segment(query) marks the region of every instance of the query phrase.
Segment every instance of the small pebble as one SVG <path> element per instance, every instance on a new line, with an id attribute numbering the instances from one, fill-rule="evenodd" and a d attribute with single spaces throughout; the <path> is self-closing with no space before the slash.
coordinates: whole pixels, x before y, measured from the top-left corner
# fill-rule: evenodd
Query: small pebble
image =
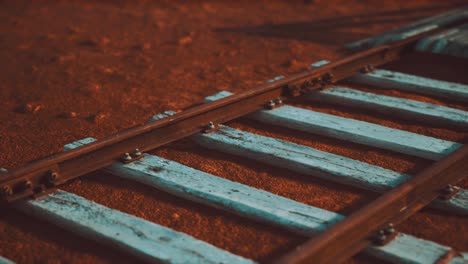
<path id="1" fill-rule="evenodd" d="M 29 74 L 34 73 L 35 73 L 40 69 L 37 66 L 33 65 L 29 66 L 24 69 L 24 72 Z"/>
<path id="2" fill-rule="evenodd" d="M 75 112 L 71 111 L 72 112 L 65 112 L 61 113 L 58 117 L 63 118 L 75 118 L 79 115 Z"/>
<path id="3" fill-rule="evenodd" d="M 151 44 L 149 43 L 144 43 L 143 45 L 143 49 L 146 50 L 152 49 L 151 48 Z"/>
<path id="4" fill-rule="evenodd" d="M 67 29 L 68 33 L 73 34 L 74 34 L 78 33 L 82 31 L 80 28 L 73 26 L 68 26 Z"/>
<path id="5" fill-rule="evenodd" d="M 140 51 L 143 51 L 151 49 L 151 44 L 147 42 L 146 43 L 138 44 L 134 45 L 133 48 Z"/>
<path id="6" fill-rule="evenodd" d="M 63 63 L 68 61 L 72 61 L 76 59 L 76 55 L 72 54 L 65 54 L 67 55 L 62 55 L 57 57 L 58 62 Z"/>
<path id="7" fill-rule="evenodd" d="M 97 46 L 98 44 L 98 42 L 94 39 L 90 39 L 92 38 L 88 39 L 87 39 L 80 42 L 79 44 L 83 46 Z"/>
<path id="8" fill-rule="evenodd" d="M 57 35 L 50 33 L 48 34 L 42 34 L 38 36 L 38 39 L 43 40 L 52 40 L 57 38 Z"/>
<path id="9" fill-rule="evenodd" d="M 31 44 L 29 43 L 23 43 L 19 45 L 18 44 L 17 48 L 23 50 L 29 49 L 31 46 Z"/>
<path id="10" fill-rule="evenodd" d="M 92 117 L 92 119 L 94 123 L 98 123 L 109 117 L 111 115 L 108 113 L 101 112 L 97 114 Z"/>
<path id="11" fill-rule="evenodd" d="M 115 70 L 111 68 L 105 67 L 103 67 L 102 70 L 104 73 L 111 74 L 115 72 Z"/>
<path id="12" fill-rule="evenodd" d="M 202 5 L 202 9 L 207 12 L 216 12 L 216 10 L 211 4 L 207 3 L 203 3 Z"/>
<path id="13" fill-rule="evenodd" d="M 296 59 L 292 59 L 287 61 L 282 65 L 289 68 L 294 67 L 298 65 L 298 61 Z"/>
<path id="14" fill-rule="evenodd" d="M 179 45 L 186 45 L 192 43 L 193 40 L 191 36 L 187 36 L 180 38 L 178 41 Z"/>
<path id="15" fill-rule="evenodd" d="M 28 103 L 21 107 L 20 112 L 25 113 L 32 113 L 34 114 L 38 112 L 42 107 L 42 106 L 38 104 Z"/>
<path id="16" fill-rule="evenodd" d="M 82 94 L 87 95 L 91 95 L 96 93 L 100 91 L 101 87 L 101 85 L 94 83 L 90 83 L 90 84 L 82 86 L 79 90 Z"/>
<path id="17" fill-rule="evenodd" d="M 205 72 L 203 71 L 201 71 L 198 75 L 198 77 L 202 80 L 206 80 L 207 78 L 207 76 Z"/>
<path id="18" fill-rule="evenodd" d="M 180 215 L 176 213 L 174 213 L 173 215 L 172 213 L 172 218 L 177 220 L 178 219 L 180 218 Z"/>
<path id="19" fill-rule="evenodd" d="M 111 39 L 110 41 L 110 38 L 104 37 L 102 37 L 99 42 L 99 43 L 101 46 L 105 46 L 110 43 Z"/>
<path id="20" fill-rule="evenodd" d="M 80 42 L 80 45 L 86 46 L 99 47 L 103 47 L 109 44 L 110 42 L 110 38 L 104 37 L 98 39 L 94 38 L 90 38 Z"/>

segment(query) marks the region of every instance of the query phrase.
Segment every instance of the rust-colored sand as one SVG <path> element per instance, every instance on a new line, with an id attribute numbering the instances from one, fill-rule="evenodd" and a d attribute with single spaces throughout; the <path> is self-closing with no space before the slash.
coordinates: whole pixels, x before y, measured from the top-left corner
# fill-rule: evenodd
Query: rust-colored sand
<path id="1" fill-rule="evenodd" d="M 343 44 L 449 9 L 464 2 L 419 0 L 362 1 L 316 0 L 309 4 L 299 1 L 141 1 L 19 1 L 1 2 L 0 7 L 0 122 L 0 167 L 13 168 L 32 160 L 61 151 L 63 144 L 89 136 L 100 138 L 144 122 L 153 114 L 170 109 L 179 110 L 202 101 L 204 97 L 222 90 L 242 92 L 276 75 L 294 73 L 321 59 L 332 60 L 341 57 Z M 202 206 L 108 174 L 97 172 L 67 184 L 64 189 L 105 205 L 184 232 L 237 254 L 260 261 L 274 259 L 307 239 L 278 228 L 256 223 L 228 213 Z M 329 210 L 349 214 L 373 199 L 376 195 L 260 164 L 249 160 L 200 148 L 188 139 L 153 151 L 153 153 L 213 174 Z M 0 254 L 20 263 L 128 263 L 136 260 L 119 252 L 3 207 L 0 212 Z M 230 123 L 235 127 L 256 133 L 274 136 L 398 171 L 416 173 L 432 162 L 424 160 L 328 138 L 290 131 L 283 128 L 261 125 L 242 119 Z M 451 246 L 458 250 L 468 251 L 468 226 L 465 218 L 447 215 L 433 210 L 426 210 L 415 215 L 398 228 L 402 231 Z M 464 143 L 468 142 L 468 132 L 455 128 L 440 128 L 358 110 L 296 101 L 295 105 Z M 439 56 L 416 55 L 403 62 L 387 65 L 392 69 L 466 83 L 466 62 Z M 354 87 L 464 109 L 468 107 L 457 103 L 402 92 L 378 90 L 368 87 Z M 371 259 L 359 256 L 348 262 L 373 263 Z"/>

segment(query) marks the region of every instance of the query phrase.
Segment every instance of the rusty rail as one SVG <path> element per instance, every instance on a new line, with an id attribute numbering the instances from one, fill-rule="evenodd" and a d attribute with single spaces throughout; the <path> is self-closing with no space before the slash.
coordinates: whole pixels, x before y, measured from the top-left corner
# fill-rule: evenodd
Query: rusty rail
<path id="1" fill-rule="evenodd" d="M 30 163 L 17 169 L 0 173 L 0 203 L 7 203 L 30 197 L 40 196 L 53 190 L 57 186 L 77 177 L 81 176 L 109 165 L 116 160 L 120 159 L 124 153 L 131 153 L 138 149 L 142 151 L 147 151 L 205 130 L 210 122 L 217 124 L 229 121 L 266 107 L 269 101 L 280 97 L 284 102 L 289 97 L 301 95 L 311 90 L 318 89 L 348 77 L 359 71 L 363 71 L 398 59 L 406 53 L 411 51 L 414 44 L 422 37 L 441 31 L 443 29 L 436 29 L 393 44 L 378 47 L 339 60 L 322 67 L 299 73 L 272 83 L 261 85 L 251 90 L 219 100 L 195 107 L 158 121 L 129 129 L 73 150 L 53 155 Z"/>
<path id="2" fill-rule="evenodd" d="M 302 263 L 339 263 L 347 259 L 368 246 L 377 242 L 381 242 L 387 236 L 394 233 L 393 224 L 398 224 L 440 196 L 446 191 L 443 187 L 453 184 L 467 176 L 468 168 L 468 145 L 465 146 L 424 170 L 409 181 L 388 192 L 342 221 L 313 238 L 289 254 L 280 259 L 277 263 L 297 264 Z"/>

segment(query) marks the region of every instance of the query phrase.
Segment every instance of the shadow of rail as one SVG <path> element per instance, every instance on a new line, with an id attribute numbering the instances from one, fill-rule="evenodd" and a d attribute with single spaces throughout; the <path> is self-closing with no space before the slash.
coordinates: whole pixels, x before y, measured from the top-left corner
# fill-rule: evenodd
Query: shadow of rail
<path id="1" fill-rule="evenodd" d="M 458 6 L 454 4 L 448 5 L 436 5 L 428 7 L 420 8 L 407 9 L 350 15 L 324 19 L 277 24 L 270 23 L 261 25 L 225 28 L 217 28 L 213 30 L 218 33 L 241 33 L 250 35 L 274 38 L 293 39 L 328 45 L 341 45 L 369 36 L 362 30 L 372 25 L 379 25 L 400 23 L 406 24 L 447 10 Z"/>

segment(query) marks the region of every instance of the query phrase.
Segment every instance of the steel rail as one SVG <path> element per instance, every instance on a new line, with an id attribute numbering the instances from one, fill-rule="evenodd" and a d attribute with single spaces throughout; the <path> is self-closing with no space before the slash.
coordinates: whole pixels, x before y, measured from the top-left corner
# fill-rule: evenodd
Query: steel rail
<path id="1" fill-rule="evenodd" d="M 320 264 L 339 263 L 347 259 L 363 249 L 375 243 L 375 235 L 380 230 L 384 231 L 386 226 L 400 223 L 444 193 L 444 187 L 453 184 L 467 176 L 468 168 L 468 144 L 457 151 L 430 166 L 410 180 L 393 189 L 340 222 L 310 240 L 277 261 L 277 264 L 320 263 Z"/>
<path id="2" fill-rule="evenodd" d="M 411 52 L 414 45 L 420 38 L 443 30 L 435 29 L 392 44 L 378 47 L 346 57 L 322 67 L 308 70 L 274 82 L 261 85 L 253 89 L 215 101 L 194 107 L 169 117 L 147 124 L 128 129 L 92 143 L 73 150 L 49 156 L 8 172 L 0 172 L 0 203 L 7 203 L 29 197 L 39 196 L 72 179 L 94 171 L 109 165 L 120 158 L 123 153 L 129 153 L 136 149 L 147 151 L 205 130 L 210 122 L 217 124 L 229 121 L 266 107 L 269 101 L 280 97 L 283 101 L 289 97 L 301 95 L 311 90 L 320 89 L 327 85 L 351 76 L 357 72 L 369 69 L 398 59 L 406 53 Z"/>

